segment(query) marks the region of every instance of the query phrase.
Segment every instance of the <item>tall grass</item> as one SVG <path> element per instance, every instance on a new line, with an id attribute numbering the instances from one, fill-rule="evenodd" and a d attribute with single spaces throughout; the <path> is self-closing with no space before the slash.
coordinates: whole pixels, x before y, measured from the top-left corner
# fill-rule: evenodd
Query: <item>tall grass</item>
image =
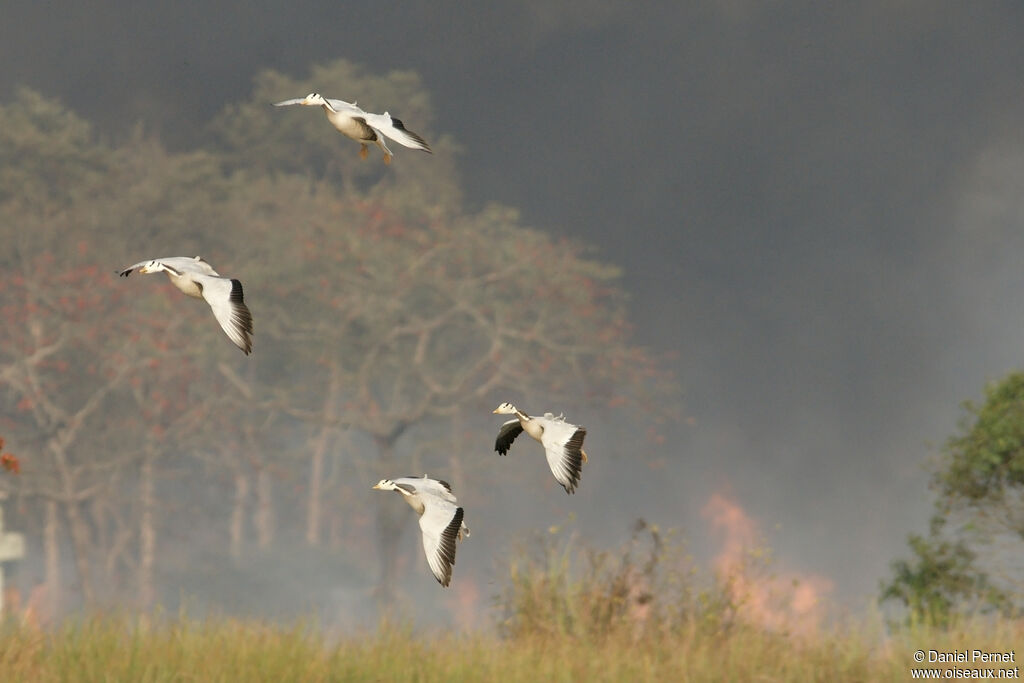
<path id="1" fill-rule="evenodd" d="M 512 639 L 481 633 L 463 635 L 448 633 L 432 638 L 417 636 L 407 627 L 383 624 L 375 633 L 330 643 L 319 630 L 302 625 L 286 627 L 228 620 L 173 621 L 154 627 L 128 618 L 107 617 L 79 621 L 50 633 L 9 625 L 0 635 L 0 679 L 6 682 L 109 681 L 155 682 L 160 681 L 511 681 L 908 681 L 915 649 L 960 650 L 967 648 L 1008 651 L 1024 642 L 1024 626 L 1010 621 L 968 621 L 943 630 L 932 627 L 909 628 L 882 639 L 876 627 L 828 632 L 804 640 L 743 626 L 712 636 L 694 623 L 669 637 L 588 639 L 564 634 L 524 634 Z"/>
<path id="2" fill-rule="evenodd" d="M 72 620 L 49 632 L 9 622 L 0 627 L 0 681 L 211 681 L 761 681 L 908 681 L 917 649 L 1010 651 L 1024 642 L 1024 622 L 1004 619 L 963 619 L 948 626 L 910 625 L 891 631 L 877 614 L 806 632 L 767 628 L 745 618 L 742 600 L 724 577 L 701 585 L 692 566 L 670 536 L 640 524 L 628 544 L 611 552 L 580 548 L 575 538 L 553 533 L 517 554 L 508 567 L 502 592 L 494 598 L 497 629 L 467 634 L 448 632 L 430 636 L 418 635 L 409 625 L 381 622 L 374 632 L 337 639 L 309 622 L 283 625 L 227 619 L 145 618 L 121 615 Z"/>
<path id="3" fill-rule="evenodd" d="M 631 539 L 621 548 L 609 551 L 578 547 L 576 537 L 556 527 L 535 536 L 531 543 L 521 547 L 510 562 L 504 588 L 495 601 L 499 617 L 499 632 L 507 638 L 514 639 L 539 635 L 544 637 L 561 636 L 591 640 L 646 639 L 660 633 L 673 633 L 694 625 L 712 632 L 726 627 L 734 621 L 737 605 L 720 586 L 697 591 L 695 579 L 696 571 L 680 545 L 662 537 L 659 529 L 638 520 Z"/>

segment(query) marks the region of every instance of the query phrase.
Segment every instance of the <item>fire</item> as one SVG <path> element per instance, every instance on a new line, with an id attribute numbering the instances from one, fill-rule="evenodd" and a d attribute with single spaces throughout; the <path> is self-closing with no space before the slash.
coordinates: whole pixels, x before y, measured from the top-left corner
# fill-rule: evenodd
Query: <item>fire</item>
<path id="1" fill-rule="evenodd" d="M 17 457 L 10 453 L 3 453 L 0 457 L 0 466 L 6 471 L 16 474 L 20 474 L 20 463 Z"/>
<path id="2" fill-rule="evenodd" d="M 461 581 L 452 580 L 452 590 L 457 595 L 452 609 L 457 624 L 467 631 L 473 629 L 477 624 L 477 618 L 480 613 L 480 589 L 474 577 L 464 576 Z"/>
<path id="3" fill-rule="evenodd" d="M 823 597 L 833 590 L 833 581 L 819 575 L 789 571 L 763 576 L 752 570 L 751 561 L 758 558 L 758 525 L 739 504 L 719 493 L 714 493 L 701 511 L 714 531 L 724 534 L 722 549 L 715 559 L 715 569 L 724 580 L 740 615 L 748 621 L 775 630 L 785 630 L 806 635 L 816 632 L 824 617 Z"/>

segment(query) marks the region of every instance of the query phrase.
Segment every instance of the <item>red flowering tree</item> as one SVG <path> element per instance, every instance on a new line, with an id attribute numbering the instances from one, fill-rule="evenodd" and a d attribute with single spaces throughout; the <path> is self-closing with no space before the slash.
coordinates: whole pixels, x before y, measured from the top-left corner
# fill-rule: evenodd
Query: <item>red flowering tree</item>
<path id="1" fill-rule="evenodd" d="M 0 313 L 4 321 L 5 344 L 0 345 L 0 426 L 24 457 L 22 477 L 4 482 L 32 511 L 27 522 L 42 518 L 40 533 L 46 559 L 48 594 L 55 603 L 61 584 L 59 574 L 62 531 L 68 532 L 80 595 L 89 604 L 136 581 L 140 603 L 152 601 L 158 506 L 156 487 L 159 457 L 194 445 L 204 435 L 204 414 L 213 398 L 203 385 L 210 355 L 207 340 L 221 340 L 208 309 L 185 299 L 162 278 L 119 280 L 115 269 L 143 258 L 170 255 L 149 253 L 153 243 L 167 240 L 197 250 L 191 232 L 200 221 L 219 221 L 231 185 L 211 156 L 201 153 L 169 155 L 156 142 L 137 136 L 118 149 L 94 141 L 89 126 L 51 99 L 25 89 L 0 110 L 0 229 L 8 248 L 0 258 Z"/>
<path id="2" fill-rule="evenodd" d="M 3 428 L 24 452 L 31 453 L 14 491 L 24 498 L 42 501 L 45 515 L 44 534 L 52 593 L 56 594 L 58 510 L 67 521 L 82 598 L 91 603 L 95 597 L 91 558 L 98 553 L 88 519 L 90 505 L 111 495 L 110 484 L 117 480 L 117 472 L 135 459 L 141 435 L 132 422 L 117 414 L 133 375 L 144 367 L 146 360 L 139 352 L 139 346 L 155 342 L 146 326 L 166 327 L 166 320 L 138 321 L 125 305 L 126 290 L 114 286 L 114 277 L 92 265 L 57 267 L 52 256 L 44 254 L 31 261 L 22 272 L 10 273 L 0 282 L 0 313 L 6 322 L 6 341 L 0 350 L 0 387 L 5 406 Z"/>

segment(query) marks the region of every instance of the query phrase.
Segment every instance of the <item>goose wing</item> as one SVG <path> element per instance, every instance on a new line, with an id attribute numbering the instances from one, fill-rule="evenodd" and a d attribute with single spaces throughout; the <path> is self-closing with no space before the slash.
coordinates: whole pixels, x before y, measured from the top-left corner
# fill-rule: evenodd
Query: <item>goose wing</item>
<path id="1" fill-rule="evenodd" d="M 583 458 L 582 451 L 583 441 L 586 434 L 585 428 L 571 424 L 549 414 L 532 418 L 541 422 L 543 429 L 541 440 L 549 466 L 556 479 L 568 493 L 573 494 L 581 475 Z"/>
<path id="2" fill-rule="evenodd" d="M 340 100 L 323 98 L 335 110 L 362 116 L 365 112 L 358 107 L 354 103 L 350 103 Z M 295 98 L 273 103 L 273 106 L 278 107 L 310 104 L 307 96 L 302 98 Z"/>
<path id="3" fill-rule="evenodd" d="M 118 273 L 121 277 L 126 277 L 130 275 L 130 274 L 148 263 L 150 261 L 144 261 L 137 263 L 118 271 Z"/>
<path id="4" fill-rule="evenodd" d="M 432 153 L 430 146 L 420 135 L 408 130 L 400 119 L 391 116 L 386 112 L 382 114 L 365 113 L 361 115 L 367 123 L 380 133 L 406 147 Z"/>
<path id="5" fill-rule="evenodd" d="M 456 553 L 456 543 L 463 525 L 464 510 L 451 502 L 425 493 L 420 493 L 424 506 L 424 511 L 419 520 L 422 536 L 423 547 L 428 564 L 435 577 L 442 586 L 446 587 L 450 584 Z"/>
<path id="6" fill-rule="evenodd" d="M 432 479 L 426 476 L 419 478 L 402 478 L 402 481 L 408 481 L 413 482 L 415 489 L 420 492 L 439 497 L 452 503 L 456 503 L 458 501 L 452 493 L 450 484 L 442 480 Z"/>
<path id="7" fill-rule="evenodd" d="M 218 322 L 231 341 L 247 355 L 251 353 L 252 345 L 253 323 L 250 311 L 244 302 L 242 285 L 240 280 L 196 274 L 193 279 L 201 286 L 202 296 L 210 306 Z"/>
<path id="8" fill-rule="evenodd" d="M 506 455 L 515 439 L 523 432 L 523 428 L 518 418 L 503 423 L 499 429 L 495 444 L 495 450 L 501 455 Z"/>
<path id="9" fill-rule="evenodd" d="M 166 267 L 170 266 L 180 271 L 195 273 L 216 277 L 220 277 L 216 270 L 207 262 L 199 256 L 190 258 L 186 257 L 174 257 L 166 259 L 161 259 L 161 263 Z"/>
<path id="10" fill-rule="evenodd" d="M 342 100 L 334 99 L 327 99 L 327 101 L 336 111 L 348 113 L 352 114 L 354 116 L 366 116 L 367 112 L 358 107 L 356 103 L 350 103 Z"/>
<path id="11" fill-rule="evenodd" d="M 186 272 L 214 276 L 220 276 L 208 263 L 200 257 L 167 257 L 147 260 L 134 264 L 118 272 L 120 276 L 126 277 L 136 270 L 151 263 L 156 264 L 165 270 L 176 275 L 180 275 Z"/>

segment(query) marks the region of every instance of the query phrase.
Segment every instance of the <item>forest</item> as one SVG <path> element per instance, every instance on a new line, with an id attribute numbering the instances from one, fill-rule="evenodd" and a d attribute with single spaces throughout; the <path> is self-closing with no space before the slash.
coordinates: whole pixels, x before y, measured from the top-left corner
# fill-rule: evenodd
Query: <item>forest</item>
<path id="1" fill-rule="evenodd" d="M 370 588 L 377 604 L 390 604 L 415 550 L 407 511 L 368 491 L 379 478 L 427 473 L 448 479 L 471 511 L 495 501 L 488 489 L 529 490 L 522 468 L 511 472 L 495 456 L 493 407 L 505 399 L 624 420 L 646 434 L 634 457 L 641 460 L 657 451 L 657 427 L 676 407 L 678 390 L 650 352 L 634 343 L 618 267 L 593 258 L 588 247 L 522 224 L 514 207 L 464 207 L 455 167 L 457 143 L 444 135 L 436 138 L 429 95 L 411 72 L 371 75 L 349 62 L 338 61 L 313 68 L 304 80 L 268 71 L 256 77 L 250 100 L 230 105 L 210 122 L 203 149 L 171 153 L 140 126 L 116 141 L 100 139 L 74 111 L 49 94 L 23 88 L 0 109 L 0 218 L 6 246 L 0 292 L 6 341 L 0 349 L 1 431 L 21 470 L 0 483 L 9 494 L 7 526 L 27 534 L 30 560 L 16 584 L 48 620 L 82 607 L 176 605 L 184 595 L 214 610 L 275 614 L 306 610 L 335 586 Z M 402 116 L 434 141 L 432 156 L 403 149 L 391 165 L 359 158 L 356 146 L 332 131 L 319 112 L 278 110 L 268 104 L 314 87 L 363 93 L 368 102 L 402 102 Z M 198 255 L 241 283 L 255 324 L 254 351 L 248 359 L 231 347 L 205 310 L 157 277 L 117 278 L 118 269 L 147 258 Z M 317 569 L 259 605 L 246 596 L 272 571 Z"/>

